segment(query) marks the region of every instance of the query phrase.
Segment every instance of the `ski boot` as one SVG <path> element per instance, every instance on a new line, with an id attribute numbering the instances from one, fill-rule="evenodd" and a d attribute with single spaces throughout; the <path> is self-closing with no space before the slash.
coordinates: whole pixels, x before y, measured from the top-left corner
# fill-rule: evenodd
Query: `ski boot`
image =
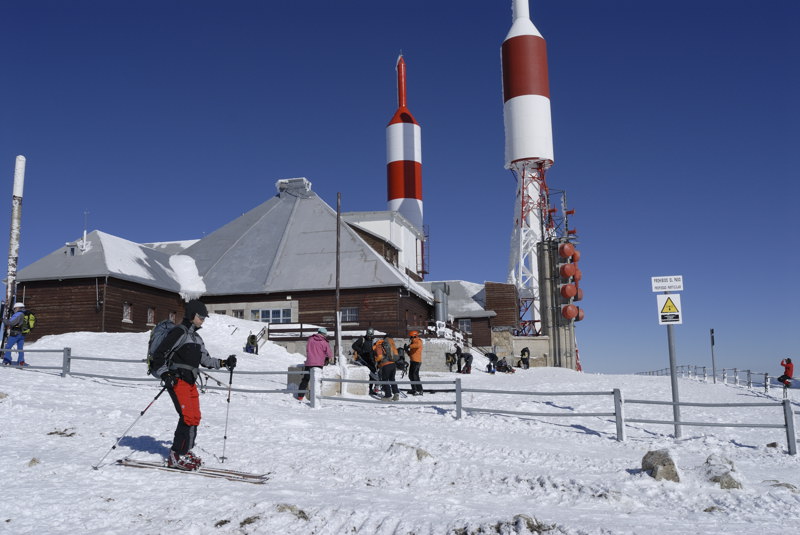
<path id="1" fill-rule="evenodd" d="M 188 471 L 198 470 L 199 466 L 189 455 L 190 454 L 178 455 L 175 451 L 171 450 L 167 462 L 167 467 Z"/>

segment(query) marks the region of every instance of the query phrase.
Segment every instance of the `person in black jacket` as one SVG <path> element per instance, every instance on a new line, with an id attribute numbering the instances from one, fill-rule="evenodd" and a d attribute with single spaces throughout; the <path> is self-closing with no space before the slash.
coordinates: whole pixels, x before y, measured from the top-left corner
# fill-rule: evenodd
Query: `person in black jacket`
<path id="1" fill-rule="evenodd" d="M 378 379 L 377 368 L 375 362 L 375 353 L 373 349 L 374 339 L 374 329 L 368 328 L 363 336 L 359 337 L 351 346 L 358 356 L 357 363 L 359 361 L 369 369 L 370 378 L 374 379 Z M 370 394 L 379 392 L 374 384 L 370 383 L 369 388 Z"/>
<path id="2" fill-rule="evenodd" d="M 528 347 L 524 347 L 521 351 L 520 356 L 519 367 L 525 369 L 529 369 L 530 365 L 529 364 L 530 355 L 530 351 Z"/>
<path id="3" fill-rule="evenodd" d="M 167 463 L 169 467 L 185 470 L 197 470 L 202 464 L 202 460 L 191 451 L 195 444 L 196 432 L 201 419 L 198 390 L 195 383 L 199 374 L 199 366 L 218 369 L 224 366 L 233 371 L 236 365 L 236 356 L 231 354 L 227 359 L 212 358 L 206 350 L 202 339 L 197 332 L 208 315 L 205 305 L 200 300 L 191 300 L 186 304 L 183 322 L 171 329 L 154 353 L 152 363 L 153 375 L 161 378 L 172 400 L 179 417 Z"/>

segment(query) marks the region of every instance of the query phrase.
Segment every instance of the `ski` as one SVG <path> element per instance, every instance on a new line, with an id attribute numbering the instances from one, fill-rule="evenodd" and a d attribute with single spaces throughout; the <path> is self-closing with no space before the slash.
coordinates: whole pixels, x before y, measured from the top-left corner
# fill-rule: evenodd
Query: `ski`
<path id="1" fill-rule="evenodd" d="M 227 469 L 202 467 L 197 470 L 191 471 L 183 470 L 166 466 L 163 462 L 140 461 L 127 458 L 116 460 L 116 465 L 182 473 L 192 474 L 203 477 L 211 478 L 226 479 L 232 481 L 237 481 L 255 484 L 265 484 L 269 478 L 269 474 L 258 474 Z"/>

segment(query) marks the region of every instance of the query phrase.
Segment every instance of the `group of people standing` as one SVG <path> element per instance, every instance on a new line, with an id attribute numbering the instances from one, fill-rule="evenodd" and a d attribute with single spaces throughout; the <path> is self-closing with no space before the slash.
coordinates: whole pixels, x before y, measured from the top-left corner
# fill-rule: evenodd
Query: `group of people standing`
<path id="1" fill-rule="evenodd" d="M 368 328 L 363 336 L 359 337 L 351 346 L 355 354 L 355 361 L 367 367 L 372 379 L 388 383 L 379 386 L 373 383 L 369 384 L 370 394 L 381 395 L 384 401 L 399 401 L 400 392 L 396 382 L 396 374 L 398 367 L 404 360 L 393 339 L 388 332 L 381 337 L 376 337 L 374 329 Z M 414 330 L 408 333 L 410 342 L 401 348 L 403 352 L 409 356 L 408 375 L 411 382 L 411 394 L 415 396 L 423 395 L 423 388 L 420 382 L 420 371 L 422 360 L 422 352 L 423 344 L 418 331 Z"/>

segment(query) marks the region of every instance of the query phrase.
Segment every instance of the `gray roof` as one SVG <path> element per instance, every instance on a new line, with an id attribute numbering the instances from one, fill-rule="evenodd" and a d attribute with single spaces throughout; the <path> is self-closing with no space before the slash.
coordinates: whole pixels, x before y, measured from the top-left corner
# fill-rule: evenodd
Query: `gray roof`
<path id="1" fill-rule="evenodd" d="M 85 243 L 82 238 L 66 245 L 19 271 L 17 279 L 20 282 L 38 280 L 67 279 L 101 277 L 109 276 L 179 293 L 180 287 L 170 266 L 170 255 L 100 231 L 95 230 L 87 234 Z"/>
<path id="2" fill-rule="evenodd" d="M 496 316 L 496 312 L 485 309 L 485 284 L 481 284 L 458 280 L 452 280 L 448 281 L 427 281 L 420 284 L 430 291 L 433 284 L 442 283 L 446 284 L 449 288 L 449 293 L 447 299 L 448 310 L 447 313 L 454 318 L 477 318 L 492 317 Z"/>
<path id="3" fill-rule="evenodd" d="M 336 234 L 336 212 L 310 190 L 310 183 L 304 179 L 292 179 L 279 182 L 282 190 L 275 196 L 187 248 L 183 253 L 195 259 L 199 274 L 203 277 L 209 295 L 249 294 L 328 289 L 335 288 Z M 432 303 L 431 294 L 390 264 L 346 225 L 342 223 L 340 241 L 340 287 L 344 289 L 392 286 L 405 287 Z"/>
<path id="4" fill-rule="evenodd" d="M 158 244 L 142 245 L 98 231 L 88 234 L 85 250 L 81 250 L 80 243 L 67 245 L 19 271 L 18 281 L 45 280 L 110 276 L 180 293 L 188 284 L 177 264 L 173 270 L 169 261 L 180 258 L 167 252 L 179 252 L 182 260 L 192 259 L 205 286 L 205 295 L 237 295 L 335 289 L 336 233 L 336 212 L 311 191 L 309 181 L 301 178 L 280 181 L 277 195 L 188 247 Z M 340 288 L 404 287 L 430 303 L 434 300 L 429 291 L 389 263 L 363 240 L 346 224 L 342 223 L 340 238 Z"/>

